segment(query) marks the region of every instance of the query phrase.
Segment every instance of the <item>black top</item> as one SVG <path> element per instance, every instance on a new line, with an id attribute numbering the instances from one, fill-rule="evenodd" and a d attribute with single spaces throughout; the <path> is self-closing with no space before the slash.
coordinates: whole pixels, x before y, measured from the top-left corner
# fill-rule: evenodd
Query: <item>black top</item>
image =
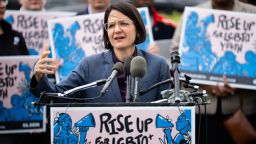
<path id="1" fill-rule="evenodd" d="M 158 24 L 153 25 L 152 29 L 153 33 L 154 40 L 170 39 L 172 38 L 175 30 L 176 29 L 172 27 L 160 22 L 156 23 Z"/>
<path id="2" fill-rule="evenodd" d="M 29 53 L 24 39 L 21 33 L 17 32 L 18 31 L 13 30 L 10 24 L 3 20 L 1 21 L 0 22 L 0 26 L 3 30 L 5 32 L 1 35 L 0 36 L 0 56 L 17 55 L 29 55 Z"/>

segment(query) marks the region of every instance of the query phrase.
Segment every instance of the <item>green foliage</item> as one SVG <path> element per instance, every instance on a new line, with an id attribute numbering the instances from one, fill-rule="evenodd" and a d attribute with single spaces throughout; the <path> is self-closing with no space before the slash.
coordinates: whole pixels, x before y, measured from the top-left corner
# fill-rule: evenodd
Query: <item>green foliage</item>
<path id="1" fill-rule="evenodd" d="M 176 11 L 171 11 L 173 12 L 169 13 L 160 12 L 161 14 L 162 15 L 169 19 L 170 19 L 175 22 L 178 23 L 181 17 L 182 13 L 183 12 L 178 11 L 174 10 Z"/>

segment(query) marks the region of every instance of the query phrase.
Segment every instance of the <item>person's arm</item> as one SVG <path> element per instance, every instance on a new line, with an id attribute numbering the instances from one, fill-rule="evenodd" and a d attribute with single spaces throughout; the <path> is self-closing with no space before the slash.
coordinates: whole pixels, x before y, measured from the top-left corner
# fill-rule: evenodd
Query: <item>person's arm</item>
<path id="1" fill-rule="evenodd" d="M 34 68 L 34 74 L 31 80 L 30 87 L 31 92 L 37 97 L 39 97 L 41 92 L 61 93 L 65 91 L 86 83 L 85 81 L 86 77 L 83 77 L 84 73 L 83 68 L 84 67 L 86 63 L 85 62 L 75 70 L 64 80 L 57 84 L 56 85 L 49 81 L 48 80 L 47 75 L 50 74 L 54 74 L 57 70 L 60 64 L 56 64 L 56 60 L 52 58 L 48 58 L 48 55 L 50 52 L 47 45 L 46 45 L 39 59 L 35 65 Z"/>
<path id="2" fill-rule="evenodd" d="M 30 85 L 30 89 L 33 94 L 37 97 L 39 97 L 41 92 L 45 91 L 49 92 L 53 92 L 50 87 L 52 87 L 48 85 L 52 85 L 54 84 L 50 84 L 46 75 L 49 74 L 54 74 L 58 67 L 56 66 L 58 65 L 54 65 L 54 59 L 52 58 L 48 58 L 48 56 L 50 53 L 49 46 L 45 44 L 44 47 L 44 49 L 40 56 L 39 60 L 37 62 L 34 67 L 33 73 L 34 71 L 34 73 L 31 80 Z"/>
<path id="3" fill-rule="evenodd" d="M 218 84 L 216 85 L 201 85 L 201 88 L 207 91 L 207 93 L 213 94 L 213 95 L 222 97 L 225 96 L 233 95 L 234 94 L 236 89 L 230 86 L 230 84 L 229 84 L 226 76 L 223 76 L 224 85 L 223 86 Z"/>
<path id="4" fill-rule="evenodd" d="M 50 53 L 49 46 L 47 45 L 45 45 L 42 54 L 41 54 L 39 59 L 35 65 L 34 70 L 34 75 L 37 82 L 38 82 L 42 79 L 43 75 L 48 74 L 53 75 L 56 71 L 58 67 L 58 66 L 59 65 L 55 64 L 55 60 L 52 58 L 48 58 L 48 56 Z"/>

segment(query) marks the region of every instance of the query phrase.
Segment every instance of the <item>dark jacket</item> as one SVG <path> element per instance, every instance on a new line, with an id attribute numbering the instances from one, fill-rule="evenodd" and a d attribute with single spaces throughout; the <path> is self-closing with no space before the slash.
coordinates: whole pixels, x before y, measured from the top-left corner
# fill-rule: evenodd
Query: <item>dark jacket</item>
<path id="1" fill-rule="evenodd" d="M 158 13 L 155 8 L 150 8 L 150 11 L 151 17 L 153 21 L 152 25 L 152 29 L 154 40 L 169 39 L 171 39 L 174 33 L 176 27 L 176 23 L 172 21 L 171 20 L 166 18 Z"/>
<path id="2" fill-rule="evenodd" d="M 99 54 L 86 57 L 82 60 L 80 64 L 76 70 L 72 71 L 70 75 L 64 80 L 56 85 L 55 85 L 48 81 L 45 75 L 37 85 L 34 85 L 35 77 L 33 76 L 31 83 L 31 91 L 35 96 L 39 97 L 40 93 L 44 91 L 56 93 L 57 92 L 62 93 L 70 89 L 96 81 L 96 80 L 105 79 L 109 77 L 112 71 L 112 68 L 114 64 L 111 51 L 107 51 Z M 142 78 L 140 82 L 140 86 L 141 90 L 148 88 L 154 84 L 170 78 L 169 71 L 169 67 L 165 60 L 161 57 L 151 54 L 141 50 L 137 49 L 137 55 L 144 57 L 147 63 L 147 71 L 143 78 Z M 106 94 L 102 97 L 98 99 L 89 102 L 103 102 L 107 103 L 116 102 L 122 102 L 121 95 L 118 83 L 117 78 L 115 78 Z M 161 99 L 162 98 L 160 92 L 169 88 L 168 85 L 163 85 L 139 97 L 140 102 L 149 102 Z M 98 86 L 98 87 L 87 89 L 80 93 L 75 93 L 75 97 L 90 98 L 98 96 L 103 86 Z"/>
<path id="3" fill-rule="evenodd" d="M 1 35 L 0 36 L 0 56 L 17 55 L 29 55 L 29 54 L 24 38 L 21 33 L 18 32 L 12 29 L 12 26 L 8 23 L 6 21 L 2 20 L 1 22 L 0 20 L 0 26 L 3 30 L 5 32 Z"/>

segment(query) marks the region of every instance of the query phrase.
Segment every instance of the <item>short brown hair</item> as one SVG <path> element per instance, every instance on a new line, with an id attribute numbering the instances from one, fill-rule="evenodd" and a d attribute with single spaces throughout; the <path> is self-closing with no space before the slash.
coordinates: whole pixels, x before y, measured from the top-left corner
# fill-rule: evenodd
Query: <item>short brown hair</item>
<path id="1" fill-rule="evenodd" d="M 144 24 L 142 19 L 136 7 L 133 5 L 127 2 L 124 2 L 120 1 L 112 4 L 106 9 L 104 17 L 104 23 L 107 23 L 110 13 L 112 10 L 116 10 L 120 12 L 130 18 L 133 22 L 136 28 L 136 35 L 135 44 L 139 44 L 145 41 L 146 37 L 146 32 Z M 109 41 L 109 38 L 106 30 L 104 28 L 103 30 L 103 36 L 104 40 L 105 48 L 108 49 L 112 50 L 113 48 L 113 47 Z"/>

